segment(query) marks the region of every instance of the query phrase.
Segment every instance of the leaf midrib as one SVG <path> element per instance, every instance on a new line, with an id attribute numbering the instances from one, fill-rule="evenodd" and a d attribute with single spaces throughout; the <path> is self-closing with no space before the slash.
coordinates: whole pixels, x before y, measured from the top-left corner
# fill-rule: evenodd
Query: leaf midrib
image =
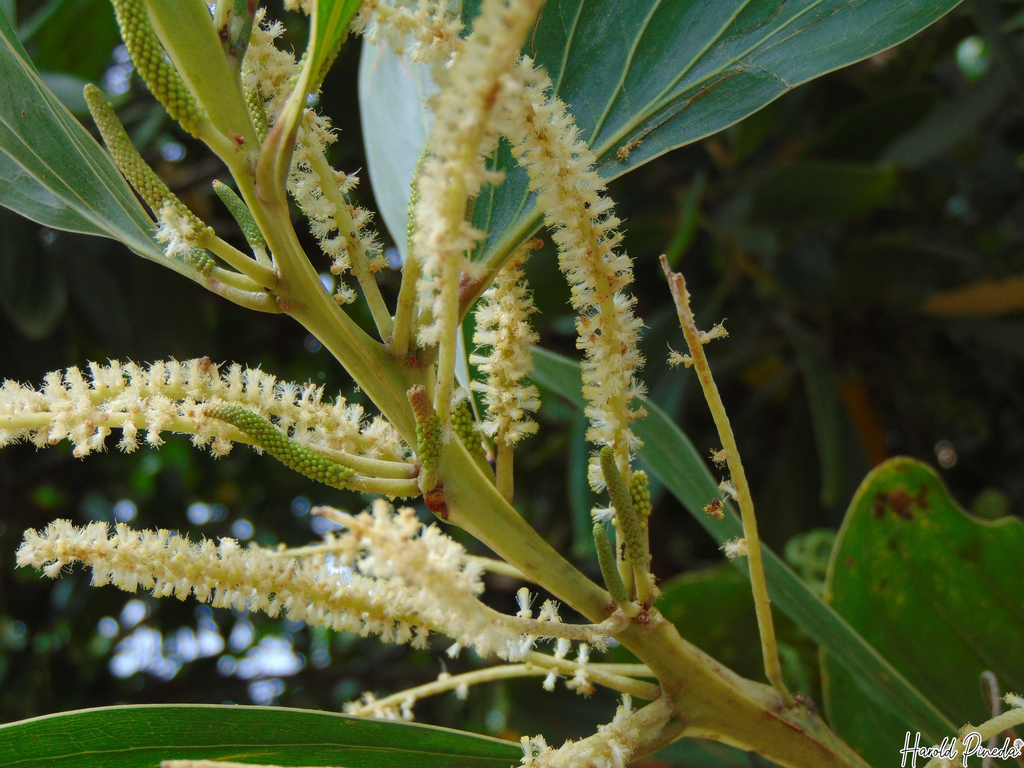
<path id="1" fill-rule="evenodd" d="M 667 97 L 712 45 L 720 40 L 723 33 L 735 19 L 735 13 L 728 23 L 711 42 L 709 42 L 681 73 L 671 80 L 668 85 L 639 112 L 627 121 L 602 144 L 593 151 L 596 157 L 602 158 L 613 148 L 618 146 L 630 133 L 633 129 L 651 117 L 668 103 Z M 808 13 L 822 4 L 826 0 L 816 0 L 783 24 L 762 37 L 740 54 L 693 83 L 687 90 L 691 90 L 700 86 L 733 67 L 771 38 L 782 32 Z M 750 0 L 746 0 L 737 14 L 749 4 Z M 597 134 L 593 132 L 591 140 L 595 139 Z M 612 100 L 612 104 L 617 96 L 617 91 Z"/>

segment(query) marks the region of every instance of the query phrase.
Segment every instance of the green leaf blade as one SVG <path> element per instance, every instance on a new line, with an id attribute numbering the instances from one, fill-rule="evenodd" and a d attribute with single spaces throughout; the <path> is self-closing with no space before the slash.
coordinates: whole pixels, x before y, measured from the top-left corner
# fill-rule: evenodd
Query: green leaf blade
<path id="1" fill-rule="evenodd" d="M 958 727 L 968 722 L 977 724 L 990 716 L 978 683 L 982 670 L 994 671 L 1004 692 L 1024 688 L 1024 598 L 1020 590 L 1019 554 L 1024 548 L 1024 523 L 1010 516 L 993 523 L 970 517 L 960 509 L 936 473 L 926 465 L 909 458 L 894 458 L 874 469 L 863 482 L 851 504 L 832 555 L 826 589 L 827 601 L 943 711 Z M 823 661 L 826 707 L 837 731 L 873 763 L 881 764 L 909 728 L 900 716 L 878 707 L 830 656 Z M 953 736 L 954 730 L 938 736 Z"/>
<path id="2" fill-rule="evenodd" d="M 401 764 L 426 768 L 507 768 L 522 756 L 517 744 L 440 728 L 347 717 L 331 713 L 286 708 L 203 705 L 144 705 L 107 707 L 52 715 L 0 726 L 0 764 L 8 768 L 47 768 L 56 764 L 69 768 L 134 768 L 154 766 L 167 759 L 221 759 L 263 764 L 342 766 L 346 768 L 380 768 Z"/>
<path id="3" fill-rule="evenodd" d="M 6 18 L 0 15 L 0 204 L 43 225 L 70 231 L 104 236 L 121 242 L 140 255 L 162 263 L 184 273 L 185 267 L 165 258 L 153 235 L 155 227 L 108 156 L 43 83 Z"/>
<path id="4" fill-rule="evenodd" d="M 597 157 L 597 170 L 606 182 L 672 149 L 700 140 L 738 122 L 800 84 L 873 55 L 902 42 L 955 7 L 960 0 L 914 0 L 896 3 L 886 0 L 718 0 L 603 2 L 583 3 L 579 0 L 552 0 L 545 5 L 525 53 L 545 67 L 554 84 L 556 95 L 568 105 Z M 508 153 L 499 153 L 494 165 L 508 174 L 498 191 L 480 196 L 474 212 L 474 224 L 490 232 L 477 257 L 498 261 L 540 225 L 540 216 L 529 196 L 524 174 L 518 174 Z"/>

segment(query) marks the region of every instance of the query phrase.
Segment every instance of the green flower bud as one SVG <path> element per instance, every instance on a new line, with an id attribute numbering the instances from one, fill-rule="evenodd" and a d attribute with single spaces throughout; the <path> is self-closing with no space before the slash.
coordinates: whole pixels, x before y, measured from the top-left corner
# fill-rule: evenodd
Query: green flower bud
<path id="1" fill-rule="evenodd" d="M 167 58 L 164 50 L 153 28 L 143 0 L 111 0 L 123 41 L 135 67 L 148 88 L 167 111 L 188 133 L 198 138 L 200 126 L 205 120 L 204 114 L 179 74 Z"/>
<path id="2" fill-rule="evenodd" d="M 260 144 L 264 141 L 270 129 L 268 119 L 265 110 L 263 97 L 254 89 L 250 90 L 246 89 L 246 105 L 253 125 L 257 134 Z"/>
<path id="3" fill-rule="evenodd" d="M 407 396 L 412 407 L 416 422 L 417 456 L 422 468 L 420 479 L 420 486 L 424 493 L 433 489 L 436 484 L 436 476 L 442 450 L 442 426 L 423 385 L 415 385 L 408 390 Z"/>
<path id="4" fill-rule="evenodd" d="M 630 494 L 617 468 L 613 450 L 607 445 L 600 450 L 600 464 L 610 497 L 616 513 L 618 531 L 625 546 L 625 561 L 646 567 L 647 559 L 645 550 L 643 529 L 639 518 L 633 506 Z"/>
<path id="5" fill-rule="evenodd" d="M 463 401 L 457 405 L 451 416 L 451 423 L 457 435 L 469 452 L 473 457 L 485 458 L 485 453 L 480 435 L 467 402 Z"/>
<path id="6" fill-rule="evenodd" d="M 149 167 L 135 148 L 116 115 L 113 106 L 107 102 L 99 88 L 92 84 L 87 84 L 84 89 L 84 97 L 105 144 L 122 174 L 148 205 L 158 218 L 165 203 L 170 202 L 181 215 L 190 221 L 197 236 L 201 237 L 205 233 L 213 234 L 213 230 L 208 227 L 185 206 L 170 190 L 161 178 Z"/>
<path id="7" fill-rule="evenodd" d="M 615 554 L 604 525 L 596 521 L 593 526 L 593 532 L 600 566 L 605 585 L 609 593 L 615 602 L 621 606 L 630 602 L 627 591 L 617 568 Z"/>
<path id="8" fill-rule="evenodd" d="M 185 262 L 192 266 L 204 276 L 208 276 L 212 271 L 216 265 L 216 261 L 203 249 L 197 248 L 192 248 L 184 258 Z"/>
<path id="9" fill-rule="evenodd" d="M 290 468 L 311 479 L 338 489 L 345 489 L 347 480 L 355 474 L 353 470 L 322 457 L 303 447 L 286 436 L 270 422 L 257 414 L 239 405 L 231 404 L 219 404 L 205 410 L 208 416 L 233 425 L 251 438 L 255 444 Z"/>
<path id="10" fill-rule="evenodd" d="M 638 470 L 633 473 L 630 485 L 630 496 L 633 507 L 640 520 L 642 526 L 646 526 L 646 518 L 650 516 L 652 510 L 651 497 L 649 486 L 649 479 L 647 473 L 642 470 Z"/>
<path id="11" fill-rule="evenodd" d="M 231 188 L 216 179 L 212 184 L 215 192 L 229 210 L 239 225 L 248 243 L 253 250 L 262 249 L 267 251 L 267 244 L 252 214 L 246 205 Z"/>

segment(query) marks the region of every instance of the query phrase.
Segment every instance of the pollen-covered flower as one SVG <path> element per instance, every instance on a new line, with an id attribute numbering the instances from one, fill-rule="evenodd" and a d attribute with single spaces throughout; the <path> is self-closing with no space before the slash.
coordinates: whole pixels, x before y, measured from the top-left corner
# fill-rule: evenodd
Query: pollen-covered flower
<path id="1" fill-rule="evenodd" d="M 483 655 L 504 655 L 519 644 L 519 632 L 494 620 L 495 613 L 477 599 L 484 589 L 478 564 L 467 556 L 463 547 L 432 525 L 424 527 L 411 507 L 394 512 L 386 502 L 377 501 L 371 511 L 356 515 L 333 513 L 332 518 L 346 526 L 309 557 L 297 557 L 253 547 L 244 550 L 232 538 L 194 543 L 171 531 L 136 531 L 120 523 L 112 536 L 106 523 L 93 523 L 81 529 L 64 520 L 53 522 L 43 531 L 29 530 L 17 554 L 17 565 L 37 567 L 54 578 L 67 566 L 80 561 L 92 569 L 92 585 L 112 584 L 131 593 L 141 587 L 158 596 L 194 597 L 215 606 L 285 615 L 293 620 L 365 636 L 378 635 L 387 642 L 423 647 L 430 632 L 441 632 Z"/>
<path id="2" fill-rule="evenodd" d="M 106 366 L 90 362 L 88 374 L 75 367 L 47 374 L 40 390 L 8 380 L 0 388 L 0 447 L 23 440 L 40 447 L 70 440 L 78 458 L 103 449 L 106 437 L 114 430 L 121 430 L 120 448 L 129 453 L 139 446 L 140 433 L 145 431 L 145 442 L 155 447 L 163 443 L 162 432 L 189 433 L 195 446 L 209 446 L 219 456 L 231 451 L 232 441 L 246 436 L 223 422 L 205 416 L 205 404 L 234 403 L 248 407 L 272 420 L 279 430 L 303 447 L 405 462 L 407 451 L 395 428 L 379 417 L 365 424 L 363 408 L 339 398 L 332 402 L 324 399 L 324 387 L 281 381 L 266 372 L 233 364 L 224 369 L 207 359 L 158 361 L 148 366 L 112 361 Z"/>
<path id="3" fill-rule="evenodd" d="M 611 723 L 600 726 L 596 734 L 578 741 L 568 741 L 559 749 L 550 748 L 542 736 L 521 738 L 524 755 L 520 764 L 529 768 L 575 768 L 582 765 L 591 768 L 624 768 L 636 750 L 641 734 L 658 722 L 663 722 L 670 713 L 670 706 L 665 702 L 657 702 L 638 711 L 633 709 L 631 697 L 624 694 Z"/>
<path id="4" fill-rule="evenodd" d="M 645 390 L 636 375 L 644 363 L 636 345 L 642 323 L 633 314 L 635 299 L 624 292 L 633 279 L 631 260 L 617 248 L 622 238 L 610 199 L 604 195 L 604 184 L 594 169 L 594 158 L 562 101 L 550 94 L 551 84 L 542 71 L 535 69 L 531 60 L 526 57 L 506 80 L 506 91 L 499 126 L 512 143 L 514 154 L 530 175 L 530 183 L 559 251 L 559 264 L 571 287 L 571 303 L 577 311 L 577 347 L 583 350 L 583 393 L 588 402 L 586 414 L 590 420 L 589 441 L 614 448 L 620 467 L 640 444 L 629 425 L 644 412 L 629 406 Z"/>
<path id="5" fill-rule="evenodd" d="M 530 328 L 529 317 L 535 310 L 526 286 L 522 268 L 530 245 L 516 253 L 499 272 L 492 286 L 487 290 L 476 308 L 476 329 L 472 341 L 483 348 L 489 347 L 489 354 L 472 354 L 469 361 L 488 377 L 486 381 L 473 381 L 472 388 L 483 393 L 487 412 L 483 427 L 486 434 L 509 446 L 538 429 L 527 413 L 536 411 L 540 404 L 538 389 L 522 381 L 532 368 L 529 346 L 538 342 L 539 336 Z"/>
<path id="6" fill-rule="evenodd" d="M 171 201 L 166 201 L 158 211 L 158 226 L 156 234 L 157 240 L 165 245 L 165 251 L 169 256 L 186 257 L 193 248 L 197 247 L 200 234 L 196 229 L 194 216 L 189 216 L 182 210 L 182 206 Z"/>
<path id="7" fill-rule="evenodd" d="M 443 67 L 462 46 L 461 33 L 463 29 L 460 12 L 462 4 L 456 0 L 420 0 L 416 3 L 409 0 L 364 0 L 352 25 L 355 31 L 362 34 L 373 44 L 388 44 L 398 53 L 405 53 L 411 61 L 429 64 L 434 68 L 436 76 L 444 72 Z"/>
<path id="8" fill-rule="evenodd" d="M 496 183 L 502 176 L 487 170 L 486 159 L 496 147 L 498 133 L 493 120 L 495 92 L 501 89 L 502 76 L 512 68 L 539 6 L 539 1 L 483 0 L 471 34 L 451 66 L 446 84 L 433 106 L 435 120 L 418 183 L 419 201 L 416 207 L 412 249 L 424 263 L 418 287 L 418 304 L 421 312 L 428 312 L 433 321 L 420 329 L 420 343 L 431 346 L 454 334 L 457 314 L 459 272 L 469 264 L 464 256 L 484 234 L 464 220 L 466 201 L 476 196 L 485 183 Z"/>
<path id="9" fill-rule="evenodd" d="M 300 121 L 287 182 L 288 190 L 310 222 L 311 231 L 332 261 L 332 272 L 337 275 L 350 271 L 355 260 L 365 261 L 371 273 L 386 266 L 383 249 L 371 225 L 372 213 L 350 203 L 349 197 L 359 178 L 335 170 L 327 163 L 324 152 L 337 138 L 329 118 L 306 108 Z M 286 104 L 300 69 L 292 53 L 278 49 L 276 42 L 285 30 L 281 22 L 267 22 L 265 8 L 256 12 L 251 41 L 242 66 L 243 87 L 253 98 L 271 126 L 278 120 Z M 336 297 L 341 304 L 356 300 L 356 293 L 340 280 Z"/>

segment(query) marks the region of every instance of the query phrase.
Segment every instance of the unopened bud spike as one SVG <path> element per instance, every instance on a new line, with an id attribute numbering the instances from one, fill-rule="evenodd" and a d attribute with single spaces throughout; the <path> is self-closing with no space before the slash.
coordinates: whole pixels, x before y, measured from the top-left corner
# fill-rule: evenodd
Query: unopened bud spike
<path id="1" fill-rule="evenodd" d="M 600 462 L 602 471 L 612 504 L 615 509 L 619 533 L 625 546 L 625 561 L 633 564 L 646 566 L 647 560 L 644 550 L 642 526 L 631 501 L 629 492 L 617 468 L 613 450 L 605 445 L 600 452 Z"/>
<path id="2" fill-rule="evenodd" d="M 134 65 L 147 87 L 166 110 L 188 133 L 198 138 L 205 116 L 179 74 L 166 56 L 162 45 L 154 30 L 144 3 L 140 0 L 111 0 L 123 41 Z"/>
<path id="3" fill-rule="evenodd" d="M 416 419 L 417 455 L 421 468 L 419 479 L 420 488 L 425 494 L 434 489 L 437 483 L 437 471 L 442 450 L 442 425 L 423 385 L 415 385 L 408 390 L 407 395 Z"/>
<path id="4" fill-rule="evenodd" d="M 88 108 L 115 163 L 126 179 L 148 205 L 158 220 L 164 222 L 169 218 L 178 220 L 184 230 L 188 230 L 190 242 L 200 244 L 205 237 L 213 235 L 213 230 L 192 213 L 170 190 L 164 181 L 149 167 L 135 148 L 116 115 L 113 106 L 107 102 L 101 90 L 93 84 L 86 84 L 83 92 Z M 185 255 L 185 260 L 192 264 L 189 256 Z"/>
<path id="5" fill-rule="evenodd" d="M 259 249 L 267 250 L 267 244 L 250 210 L 246 205 L 230 187 L 218 180 L 214 180 L 213 187 L 215 192 L 228 209 L 239 225 L 250 247 L 255 251 Z"/>
<path id="6" fill-rule="evenodd" d="M 255 444 L 290 468 L 311 479 L 335 488 L 342 489 L 347 488 L 347 480 L 355 474 L 353 470 L 316 454 L 287 437 L 270 422 L 257 414 L 239 405 L 229 404 L 219 404 L 206 409 L 206 415 L 234 426 L 250 437 Z"/>
<path id="7" fill-rule="evenodd" d="M 467 402 L 463 401 L 456 406 L 451 417 L 452 426 L 459 438 L 472 456 L 483 459 L 485 455 L 480 434 Z"/>
<path id="8" fill-rule="evenodd" d="M 614 551 L 604 526 L 596 521 L 593 526 L 593 533 L 602 575 L 607 589 L 613 600 L 627 615 L 634 616 L 639 612 L 639 608 L 629 600 L 628 594 L 617 567 Z"/>

